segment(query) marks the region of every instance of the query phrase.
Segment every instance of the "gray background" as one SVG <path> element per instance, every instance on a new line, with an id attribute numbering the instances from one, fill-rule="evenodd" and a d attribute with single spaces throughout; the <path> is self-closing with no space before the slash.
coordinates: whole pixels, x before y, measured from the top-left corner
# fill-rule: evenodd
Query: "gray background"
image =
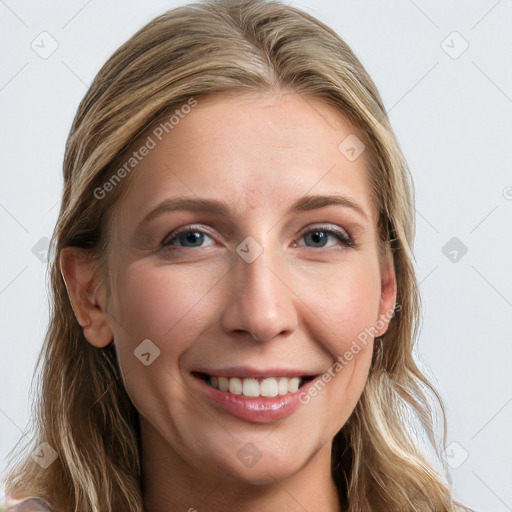
<path id="1" fill-rule="evenodd" d="M 333 27 L 353 49 L 377 84 L 415 179 L 417 207 L 416 265 L 424 306 L 424 319 L 417 356 L 437 384 L 448 408 L 448 458 L 456 498 L 479 511 L 512 512 L 512 379 L 511 364 L 512 300 L 512 4 L 511 0 L 489 1 L 308 1 L 291 1 Z M 45 248 L 56 220 L 62 185 L 61 172 L 64 145 L 74 113 L 91 79 L 114 50 L 147 21 L 169 8 L 187 2 L 161 1 L 101 1 L 21 2 L 0 0 L 0 131 L 0 217 L 2 240 L 0 279 L 0 356 L 3 368 L 0 377 L 0 471 L 5 467 L 5 457 L 28 421 L 29 390 L 33 369 L 48 320 L 48 304 L 45 285 Z"/>

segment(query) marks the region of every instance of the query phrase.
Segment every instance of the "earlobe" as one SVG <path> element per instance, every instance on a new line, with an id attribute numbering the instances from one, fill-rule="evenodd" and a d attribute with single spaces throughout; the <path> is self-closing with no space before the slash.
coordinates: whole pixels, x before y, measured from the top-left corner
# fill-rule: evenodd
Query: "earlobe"
<path id="1" fill-rule="evenodd" d="M 113 333 L 108 321 L 106 310 L 106 299 L 105 286 L 101 283 L 97 285 L 93 267 L 87 254 L 84 250 L 73 247 L 67 247 L 61 250 L 59 261 L 61 273 L 66 286 L 70 302 L 78 322 L 82 327 L 84 335 L 89 343 L 99 348 L 103 348 L 109 345 L 113 339 Z"/>
<path id="2" fill-rule="evenodd" d="M 376 337 L 382 336 L 387 331 L 389 324 L 394 312 L 397 295 L 397 287 L 396 276 L 394 268 L 394 263 L 392 255 L 388 252 L 385 266 L 381 273 L 381 295 L 379 309 L 379 319 L 377 323 L 379 327 L 377 332 Z"/>

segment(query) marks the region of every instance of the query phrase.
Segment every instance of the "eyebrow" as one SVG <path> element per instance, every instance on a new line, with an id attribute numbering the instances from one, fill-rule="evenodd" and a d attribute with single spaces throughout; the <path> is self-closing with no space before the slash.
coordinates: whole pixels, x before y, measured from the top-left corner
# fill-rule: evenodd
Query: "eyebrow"
<path id="1" fill-rule="evenodd" d="M 206 212 L 220 216 L 228 217 L 232 211 L 227 203 L 219 200 L 194 197 L 173 197 L 165 200 L 158 204 L 143 220 L 141 224 L 147 224 L 159 216 L 165 213 L 177 210 L 185 210 Z M 300 212 L 313 210 L 329 206 L 338 206 L 351 209 L 368 222 L 369 218 L 364 209 L 348 197 L 338 194 L 330 195 L 315 195 L 302 197 L 293 203 L 288 212 Z"/>

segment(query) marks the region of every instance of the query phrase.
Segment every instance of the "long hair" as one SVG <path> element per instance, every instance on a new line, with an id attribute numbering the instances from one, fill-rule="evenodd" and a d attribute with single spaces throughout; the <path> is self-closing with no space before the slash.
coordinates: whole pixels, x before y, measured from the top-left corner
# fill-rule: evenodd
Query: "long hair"
<path id="1" fill-rule="evenodd" d="M 49 260 L 51 308 L 49 325 L 37 364 L 31 428 L 11 451 L 5 487 L 14 497 L 40 496 L 60 512 L 143 512 L 138 415 L 123 386 L 114 345 L 99 350 L 88 343 L 73 312 L 58 262 L 63 247 L 80 247 L 88 253 L 102 275 L 109 273 L 105 263 L 113 210 L 130 181 L 128 175 L 100 200 L 94 192 L 112 177 L 122 153 L 155 122 L 193 99 L 224 92 L 256 92 L 289 91 L 320 100 L 336 109 L 359 129 L 370 158 L 368 169 L 373 204 L 378 212 L 379 248 L 391 250 L 397 281 L 397 310 L 373 357 L 368 380 L 354 412 L 333 440 L 332 473 L 343 506 L 350 512 L 390 511 L 451 512 L 465 508 L 452 500 L 450 488 L 421 451 L 409 422 L 412 413 L 421 424 L 440 460 L 446 437 L 445 413 L 439 393 L 412 358 L 421 318 L 419 293 L 413 266 L 412 246 L 415 234 L 414 190 L 411 176 L 375 85 L 351 49 L 333 30 L 305 12 L 276 1 L 254 0 L 207 0 L 170 10 L 154 19 L 123 44 L 102 67 L 79 106 L 66 143 L 63 167 L 64 186 L 60 211 L 50 245 Z M 30 456 L 44 442 L 56 451 L 57 459 L 45 469 Z M 436 437 L 436 407 L 441 411 L 442 435 Z"/>

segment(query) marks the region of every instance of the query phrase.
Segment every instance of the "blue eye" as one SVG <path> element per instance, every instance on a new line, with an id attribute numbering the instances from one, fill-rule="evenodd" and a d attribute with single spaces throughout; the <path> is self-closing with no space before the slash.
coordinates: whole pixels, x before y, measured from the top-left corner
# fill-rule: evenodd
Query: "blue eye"
<path id="1" fill-rule="evenodd" d="M 305 240 L 307 247 L 322 249 L 341 244 L 347 247 L 356 248 L 356 245 L 348 233 L 343 230 L 326 229 L 319 227 L 310 230 L 302 234 L 301 238 Z M 215 244 L 215 241 L 204 231 L 193 226 L 187 226 L 172 233 L 170 238 L 165 239 L 162 243 L 163 247 L 170 246 L 176 246 L 186 248 L 199 248 Z M 328 244 L 331 240 L 335 243 Z"/>
<path id="2" fill-rule="evenodd" d="M 344 245 L 350 247 L 355 247 L 355 245 L 348 234 L 340 231 L 340 232 L 329 229 L 316 228 L 305 233 L 301 236 L 307 241 L 310 241 L 311 245 L 305 244 L 309 247 L 318 248 L 326 248 L 329 240 L 333 238 L 340 242 Z"/>
<path id="3" fill-rule="evenodd" d="M 205 246 L 203 244 L 206 238 L 213 242 L 212 238 L 204 232 L 196 228 L 192 227 L 187 227 L 175 233 L 173 237 L 169 238 L 163 242 L 163 246 L 176 245 L 183 247 L 190 247 L 192 248 Z M 211 243 L 205 245 L 212 245 Z"/>

